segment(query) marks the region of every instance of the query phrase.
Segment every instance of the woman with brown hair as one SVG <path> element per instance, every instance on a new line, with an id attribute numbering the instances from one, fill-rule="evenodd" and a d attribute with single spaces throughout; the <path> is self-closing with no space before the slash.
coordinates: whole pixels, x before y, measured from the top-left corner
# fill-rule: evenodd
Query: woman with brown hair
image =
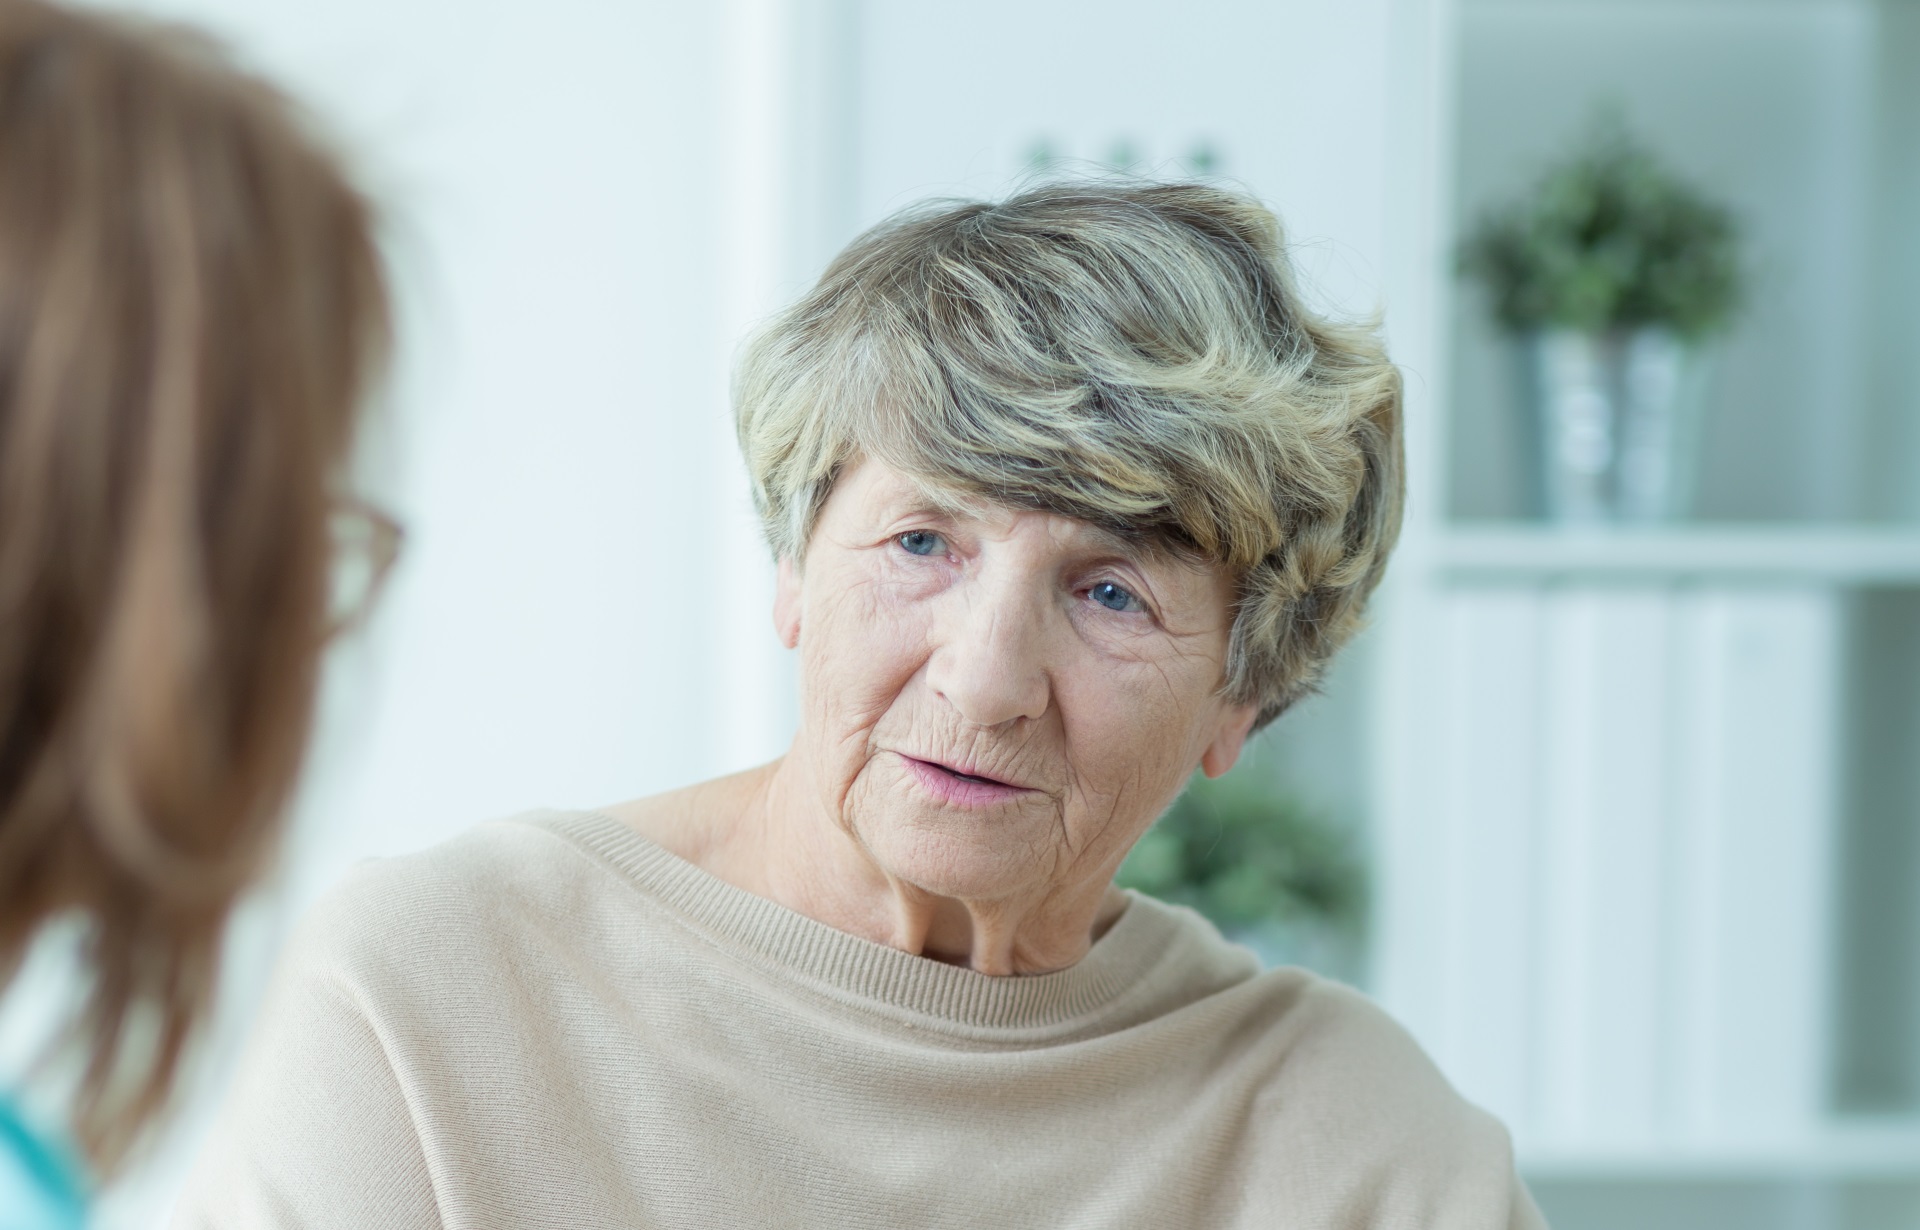
<path id="1" fill-rule="evenodd" d="M 56 1122 L 28 1126 L 26 1073 L 0 1072 L 0 1205 L 7 1227 L 79 1224 L 79 1165 L 52 1139 L 69 1134 L 96 1174 L 109 1175 L 163 1107 L 184 1046 L 209 1005 L 225 917 L 272 850 L 309 730 L 322 647 L 339 623 L 328 580 L 346 535 L 382 563 L 395 541 L 391 522 L 342 497 L 341 484 L 364 394 L 385 353 L 389 312 L 370 208 L 284 97 L 192 34 L 71 11 L 35 0 L 0 0 L 0 988 L 7 986 L 44 923 L 73 918 L 84 932 L 87 996 L 66 1034 L 80 1061 Z"/>

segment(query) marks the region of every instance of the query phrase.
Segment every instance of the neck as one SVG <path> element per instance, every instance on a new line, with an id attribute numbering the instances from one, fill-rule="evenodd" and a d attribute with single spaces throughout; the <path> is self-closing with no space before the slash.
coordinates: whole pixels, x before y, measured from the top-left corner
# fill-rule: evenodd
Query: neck
<path id="1" fill-rule="evenodd" d="M 832 811 L 798 757 L 790 756 L 725 782 L 737 795 L 709 811 L 714 823 L 694 860 L 717 876 L 839 930 L 918 955 L 996 975 L 1041 974 L 1076 964 L 1124 908 L 1126 898 L 1108 882 L 1038 887 L 982 901 L 938 895 L 889 873 Z"/>

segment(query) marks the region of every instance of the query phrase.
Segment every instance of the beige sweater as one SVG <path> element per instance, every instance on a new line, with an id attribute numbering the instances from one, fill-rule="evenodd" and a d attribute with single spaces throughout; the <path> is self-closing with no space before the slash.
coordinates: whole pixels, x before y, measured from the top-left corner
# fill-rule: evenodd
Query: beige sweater
<path id="1" fill-rule="evenodd" d="M 1458 1097 L 1406 1035 L 1358 993 L 1294 969 L 1266 972 L 1194 914 L 1138 896 L 1077 966 L 1051 976 L 992 978 L 857 939 L 717 880 L 603 815 L 544 814 L 495 823 L 427 853 L 367 865 L 317 909 L 291 945 L 225 1110 L 178 1212 L 176 1226 L 234 1228 L 919 1227 L 1534 1227 L 1542 1224 L 1514 1170 L 1502 1127 Z"/>

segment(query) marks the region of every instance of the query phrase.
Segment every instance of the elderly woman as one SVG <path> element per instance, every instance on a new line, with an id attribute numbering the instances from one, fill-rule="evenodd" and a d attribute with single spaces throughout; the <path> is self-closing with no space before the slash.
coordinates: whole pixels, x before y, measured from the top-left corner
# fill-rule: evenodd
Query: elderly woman
<path id="1" fill-rule="evenodd" d="M 1115 869 L 1193 773 L 1228 770 L 1249 734 L 1299 699 L 1357 624 L 1397 528 L 1400 477 L 1399 382 L 1373 335 L 1317 319 L 1294 292 L 1274 218 L 1250 201 L 1209 187 L 1047 187 L 1004 202 L 918 210 L 864 235 L 748 351 L 738 387 L 738 428 L 778 566 L 777 633 L 800 653 L 803 705 L 792 750 L 774 765 L 595 813 L 525 816 L 363 871 L 311 920 L 294 948 L 180 1224 L 228 1227 L 1200 1226 L 1501 1227 L 1539 1225 L 1499 1126 L 1461 1101 L 1407 1037 L 1356 993 L 1298 970 L 1267 971 L 1192 913 L 1114 888 Z"/>

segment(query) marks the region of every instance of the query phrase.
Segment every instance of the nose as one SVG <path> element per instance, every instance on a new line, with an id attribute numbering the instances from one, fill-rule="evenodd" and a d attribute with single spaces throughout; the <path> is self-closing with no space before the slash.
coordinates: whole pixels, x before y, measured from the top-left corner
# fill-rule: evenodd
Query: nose
<path id="1" fill-rule="evenodd" d="M 936 627 L 936 642 L 928 663 L 928 685 L 972 725 L 992 728 L 1019 718 L 1040 718 L 1050 703 L 1051 688 L 1046 657 L 1048 610 L 1045 599 L 1015 578 L 1007 578 L 994 585 L 983 581 L 963 586 L 951 614 Z"/>

